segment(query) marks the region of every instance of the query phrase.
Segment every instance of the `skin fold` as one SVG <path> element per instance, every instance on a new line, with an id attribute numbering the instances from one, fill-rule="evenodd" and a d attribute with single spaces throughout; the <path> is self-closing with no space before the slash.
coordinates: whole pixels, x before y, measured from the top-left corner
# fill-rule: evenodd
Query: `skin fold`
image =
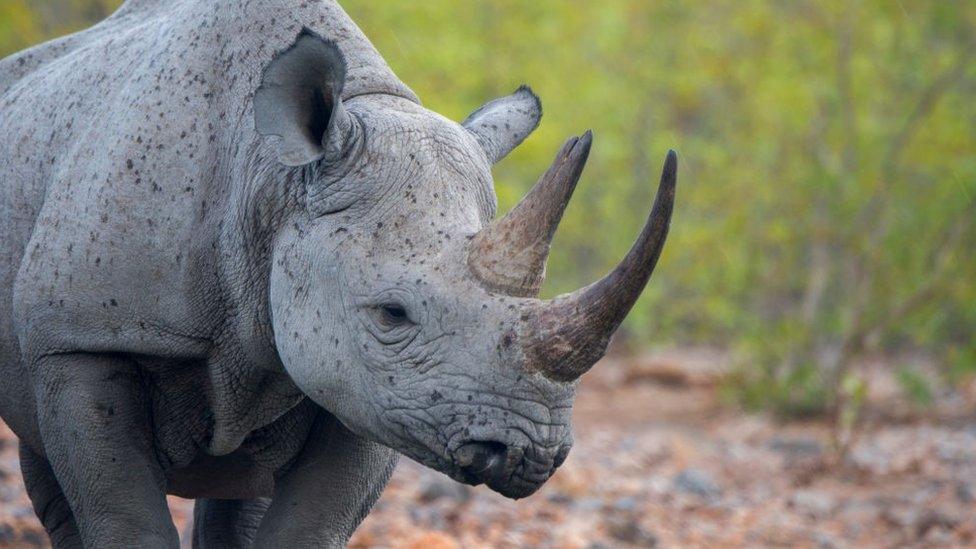
<path id="1" fill-rule="evenodd" d="M 506 222 L 497 222 L 491 168 L 539 124 L 541 104 L 528 87 L 488 103 L 460 124 L 423 108 L 338 5 L 328 0 L 128 0 L 119 11 L 95 27 L 0 60 L 0 306 L 0 414 L 20 438 L 25 484 L 55 547 L 177 547 L 178 537 L 166 507 L 165 494 L 196 498 L 195 547 L 341 547 L 370 510 L 402 453 L 451 477 L 517 498 L 535 493 L 565 459 L 573 440 L 570 419 L 577 379 L 598 357 L 652 271 L 667 227 L 650 223 L 645 253 L 618 268 L 627 296 L 570 295 L 548 304 L 536 298 L 550 239 L 589 152 L 590 134 L 570 140 L 538 187 L 540 194 Z M 607 302 L 618 312 L 598 315 Z"/>

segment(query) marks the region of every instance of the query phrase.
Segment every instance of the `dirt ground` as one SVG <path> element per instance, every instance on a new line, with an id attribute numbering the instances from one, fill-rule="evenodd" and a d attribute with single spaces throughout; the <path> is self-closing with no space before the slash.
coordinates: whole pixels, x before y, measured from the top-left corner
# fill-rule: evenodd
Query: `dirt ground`
<path id="1" fill-rule="evenodd" d="M 636 360 L 609 360 L 588 377 L 580 392 L 576 410 L 576 444 L 567 462 L 537 494 L 516 503 L 484 489 L 463 486 L 404 459 L 386 491 L 352 541 L 350 546 L 431 549 L 494 547 L 600 548 L 605 547 L 953 547 L 976 546 L 976 416 L 971 395 L 943 394 L 938 409 L 920 412 L 885 389 L 888 376 L 876 371 L 867 423 L 859 432 L 846 458 L 839 461 L 832 449 L 829 425 L 821 422 L 781 423 L 767 417 L 747 414 L 721 403 L 714 381 L 721 371 L 722 357 L 704 352 L 661 353 Z M 24 494 L 13 435 L 0 425 L 0 547 L 46 547 L 46 540 Z M 188 534 L 193 503 L 173 498 L 170 505 L 180 530 Z"/>

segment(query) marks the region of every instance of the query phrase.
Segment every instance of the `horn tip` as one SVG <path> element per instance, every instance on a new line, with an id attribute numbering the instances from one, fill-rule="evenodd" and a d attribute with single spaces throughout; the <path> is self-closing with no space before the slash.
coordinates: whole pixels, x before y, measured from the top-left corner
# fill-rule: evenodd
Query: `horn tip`
<path id="1" fill-rule="evenodd" d="M 588 156 L 589 151 L 591 147 L 593 139 L 593 135 L 592 130 L 587 129 L 582 135 L 575 139 L 574 148 L 578 145 L 580 153 L 584 156 L 584 162 L 586 156 Z"/>
<path id="2" fill-rule="evenodd" d="M 667 154 L 662 172 L 661 182 L 673 187 L 676 183 L 677 175 L 678 159 L 677 152 L 670 148 Z"/>

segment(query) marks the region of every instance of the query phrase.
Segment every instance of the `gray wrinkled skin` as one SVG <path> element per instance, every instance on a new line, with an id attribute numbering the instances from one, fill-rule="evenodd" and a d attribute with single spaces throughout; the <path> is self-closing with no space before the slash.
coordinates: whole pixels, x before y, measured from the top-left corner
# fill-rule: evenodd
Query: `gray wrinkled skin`
<path id="1" fill-rule="evenodd" d="M 55 545 L 175 547 L 178 539 L 165 507 L 166 492 L 197 499 L 196 546 L 342 546 L 376 500 L 395 464 L 395 450 L 466 483 L 484 483 L 510 497 L 525 497 L 541 487 L 566 456 L 571 444 L 570 414 L 576 383 L 554 381 L 527 364 L 522 344 L 534 299 L 492 292 L 468 270 L 468 244 L 497 213 L 490 167 L 533 131 L 542 113 L 537 99 L 526 88 L 477 110 L 463 126 L 424 109 L 335 2 L 324 0 L 129 0 L 116 14 L 93 28 L 0 60 L 0 257 L 0 413 L 21 439 L 25 479 L 36 508 Z"/>

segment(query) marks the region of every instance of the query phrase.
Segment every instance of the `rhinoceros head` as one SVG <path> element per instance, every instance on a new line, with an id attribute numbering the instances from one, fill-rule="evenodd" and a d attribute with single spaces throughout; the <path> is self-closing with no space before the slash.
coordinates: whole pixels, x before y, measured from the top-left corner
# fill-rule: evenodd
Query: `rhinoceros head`
<path id="1" fill-rule="evenodd" d="M 404 99 L 378 95 L 341 99 L 345 65 L 337 47 L 307 31 L 269 65 L 254 100 L 258 133 L 277 137 L 278 159 L 295 170 L 303 184 L 304 208 L 280 233 L 274 246 L 270 293 L 275 341 L 285 369 L 302 391 L 355 431 L 466 483 L 482 483 L 511 498 L 533 494 L 564 460 L 572 443 L 570 419 L 577 379 L 603 355 L 610 338 L 644 288 L 664 244 L 673 203 L 677 159 L 670 152 L 649 221 L 624 261 L 602 280 L 576 292 L 545 301 L 537 299 L 553 234 L 583 169 L 592 142 L 590 133 L 569 140 L 533 189 L 510 213 L 492 223 L 496 206 L 490 168 L 534 130 L 541 116 L 540 102 L 527 87 L 485 105 L 459 125 Z"/>

